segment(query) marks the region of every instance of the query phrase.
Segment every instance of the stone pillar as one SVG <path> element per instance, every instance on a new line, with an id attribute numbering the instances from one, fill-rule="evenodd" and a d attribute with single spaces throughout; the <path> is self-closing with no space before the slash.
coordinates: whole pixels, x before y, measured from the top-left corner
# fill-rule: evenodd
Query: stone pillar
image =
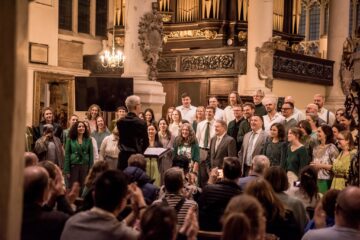
<path id="1" fill-rule="evenodd" d="M 333 80 L 333 86 L 327 87 L 326 90 L 326 107 L 332 110 L 339 108 L 344 106 L 344 96 L 343 92 L 341 88 L 340 75 L 340 69 L 342 57 L 343 49 L 343 44 L 348 36 L 349 26 L 349 16 L 350 0 L 330 0 L 329 24 L 328 43 L 328 51 L 327 55 L 329 60 L 335 61 L 334 65 Z"/>
<path id="2" fill-rule="evenodd" d="M 26 104 L 24 104 L 26 97 L 27 74 L 26 69 L 28 61 L 28 41 L 27 36 L 28 32 L 28 0 L 3 0 L 0 9 L 0 44 L 1 48 L 0 61 L 0 108 L 3 114 L 0 114 L 0 122 L 2 126 L 0 137 L 1 152 L 0 165 L 0 213 L 1 217 L 0 224 L 0 239 L 5 240 L 20 240 L 22 206 L 23 178 L 24 160 L 23 162 L 24 144 L 25 120 Z"/>
<path id="3" fill-rule="evenodd" d="M 246 77 L 242 76 L 239 79 L 239 88 L 241 95 L 252 95 L 255 89 L 261 89 L 268 93 L 271 91 L 265 87 L 265 80 L 260 80 L 258 76 L 258 70 L 255 66 L 256 52 L 256 47 L 261 47 L 264 42 L 268 41 L 272 38 L 273 26 L 273 0 L 252 0 L 249 2 L 248 19 L 248 37 L 247 44 L 248 42 L 247 55 L 247 73 Z"/>
<path id="4" fill-rule="evenodd" d="M 325 27 L 326 15 L 326 10 L 328 6 L 329 2 L 329 0 L 320 0 L 320 15 L 319 34 L 319 51 L 321 55 L 321 58 L 327 59 L 326 52 L 327 54 L 327 36 Z"/>
<path id="5" fill-rule="evenodd" d="M 124 72 L 123 77 L 134 77 L 134 93 L 140 96 L 142 102 L 143 110 L 148 107 L 152 108 L 156 114 L 156 119 L 160 118 L 162 111 L 162 107 L 165 102 L 165 94 L 163 91 L 163 87 L 161 83 L 156 81 L 149 81 L 147 76 L 148 66 L 143 60 L 139 45 L 138 32 L 138 26 L 141 18 L 144 14 L 152 11 L 152 2 L 156 2 L 156 0 L 133 0 L 129 1 L 126 1 L 125 34 L 124 55 L 125 53 Z"/>

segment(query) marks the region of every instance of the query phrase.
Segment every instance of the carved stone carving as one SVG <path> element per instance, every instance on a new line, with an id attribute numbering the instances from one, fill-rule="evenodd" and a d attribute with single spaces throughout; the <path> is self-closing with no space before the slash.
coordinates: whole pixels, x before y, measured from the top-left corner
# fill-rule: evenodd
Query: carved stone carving
<path id="1" fill-rule="evenodd" d="M 258 69 L 258 75 L 260 79 L 265 80 L 265 86 L 268 88 L 272 89 L 273 81 L 273 61 L 275 50 L 275 43 L 272 41 L 268 41 L 264 43 L 263 44 L 261 48 L 257 47 L 256 50 L 256 56 L 255 65 Z"/>
<path id="2" fill-rule="evenodd" d="M 157 65 L 159 73 L 160 72 L 176 72 L 176 57 L 163 57 L 165 58 L 160 58 Z"/>
<path id="3" fill-rule="evenodd" d="M 301 41 L 301 42 L 297 44 L 293 44 L 291 48 L 292 52 L 300 54 L 309 55 L 307 56 L 321 57 L 321 55 L 319 51 L 320 46 L 320 42 L 318 41 Z"/>
<path id="4" fill-rule="evenodd" d="M 205 29 L 202 29 L 198 30 L 187 30 L 177 31 L 173 31 L 166 35 L 166 38 L 169 39 L 190 38 L 201 38 L 201 37 L 205 38 L 209 40 L 215 39 L 217 35 L 217 33 L 218 32 Z"/>
<path id="5" fill-rule="evenodd" d="M 234 63 L 235 59 L 233 54 L 226 54 L 222 55 L 218 54 L 220 55 L 215 55 L 193 56 L 183 56 L 181 59 L 181 72 L 206 71 L 209 70 L 215 70 L 234 69 Z"/>
<path id="6" fill-rule="evenodd" d="M 144 14 L 141 18 L 139 25 L 139 31 L 138 29 L 139 37 L 139 43 L 140 49 L 142 53 L 144 61 L 149 65 L 148 76 L 149 80 L 156 81 L 158 73 L 157 67 L 157 63 L 159 58 L 159 53 L 162 52 L 163 36 L 163 27 L 162 16 L 154 7 L 153 12 Z"/>
<path id="7" fill-rule="evenodd" d="M 340 77 L 342 89 L 345 95 L 349 95 L 351 91 L 351 86 L 353 78 L 355 81 L 356 79 L 360 82 L 360 69 L 359 71 L 360 63 L 360 53 L 355 51 L 360 47 L 360 39 L 358 38 L 347 38 L 344 43 L 343 46 L 343 53 L 341 65 L 340 70 Z"/>

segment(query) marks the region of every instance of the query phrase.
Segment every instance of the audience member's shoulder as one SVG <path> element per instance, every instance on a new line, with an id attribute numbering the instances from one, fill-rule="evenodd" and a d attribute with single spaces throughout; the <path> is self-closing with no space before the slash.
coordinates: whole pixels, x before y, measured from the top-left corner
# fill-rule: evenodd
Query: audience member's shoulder
<path id="1" fill-rule="evenodd" d="M 331 232 L 332 227 L 328 227 L 330 228 L 326 228 L 310 230 L 307 232 L 305 234 L 302 238 L 302 240 L 322 240 L 328 238 L 326 237 L 330 237 L 329 235 Z"/>

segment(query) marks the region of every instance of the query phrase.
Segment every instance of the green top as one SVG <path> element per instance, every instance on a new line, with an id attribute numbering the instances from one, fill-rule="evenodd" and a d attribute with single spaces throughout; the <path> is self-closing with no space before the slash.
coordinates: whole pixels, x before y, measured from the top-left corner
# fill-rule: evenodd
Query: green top
<path id="1" fill-rule="evenodd" d="M 90 168 L 93 164 L 93 149 L 92 142 L 90 138 L 83 138 L 83 140 L 82 144 L 79 144 L 77 140 L 73 140 L 69 138 L 68 138 L 65 145 L 65 154 L 64 173 L 66 174 L 70 173 L 70 166 L 73 165 L 77 164 L 82 165 L 88 165 Z"/>
<path id="2" fill-rule="evenodd" d="M 284 162 L 281 167 L 283 167 L 286 171 L 290 171 L 299 176 L 299 173 L 301 169 L 310 163 L 310 158 L 305 147 L 303 146 L 300 147 L 294 151 L 291 151 L 291 146 L 288 146 L 287 151 L 287 158 Z"/>
<path id="3" fill-rule="evenodd" d="M 195 162 L 199 162 L 200 160 L 200 151 L 199 147 L 197 143 L 195 143 L 191 145 L 177 145 L 175 140 L 174 147 L 174 151 L 175 155 L 183 155 Z"/>

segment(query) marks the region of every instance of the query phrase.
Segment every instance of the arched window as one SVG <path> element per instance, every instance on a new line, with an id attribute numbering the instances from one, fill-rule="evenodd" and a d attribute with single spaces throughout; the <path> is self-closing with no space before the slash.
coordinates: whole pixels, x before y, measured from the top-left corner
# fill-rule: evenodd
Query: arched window
<path id="1" fill-rule="evenodd" d="M 320 19 L 320 9 L 319 5 L 315 4 L 310 10 L 310 25 L 309 40 L 318 40 L 319 38 Z"/>

